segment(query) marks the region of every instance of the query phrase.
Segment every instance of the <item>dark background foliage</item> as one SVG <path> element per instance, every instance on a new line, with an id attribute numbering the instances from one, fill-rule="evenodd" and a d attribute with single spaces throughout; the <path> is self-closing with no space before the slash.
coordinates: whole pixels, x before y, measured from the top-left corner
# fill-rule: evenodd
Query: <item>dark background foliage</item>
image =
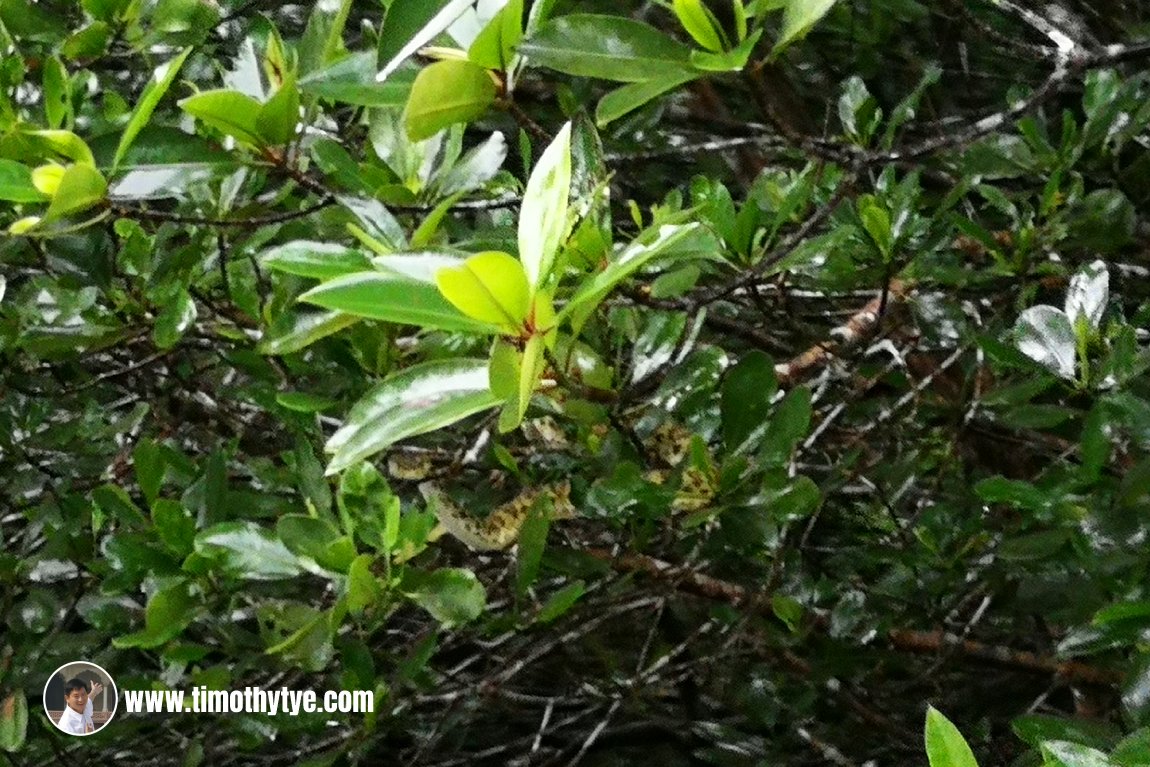
<path id="1" fill-rule="evenodd" d="M 548 10 L 550 21 L 529 32 L 515 85 L 446 132 L 445 147 L 421 164 L 401 122 L 413 78 L 431 60 L 417 55 L 383 85 L 373 75 L 418 27 L 400 23 L 410 3 L 0 2 L 0 217 L 0 378 L 0 765 L 74 762 L 689 765 L 923 763 L 922 721 L 929 702 L 959 725 L 982 764 L 1100 764 L 1040 750 L 1045 740 L 1098 748 L 1119 765 L 1147 764 L 1150 478 L 1147 368 L 1150 8 L 1141 2 L 1064 0 L 1035 9 L 1007 2 L 842 0 L 780 51 L 785 3 L 756 3 L 762 34 L 744 66 L 703 73 L 595 127 L 600 99 L 623 83 L 576 75 L 547 41 L 564 17 L 592 13 L 643 22 L 698 49 L 669 3 L 528 3 L 524 19 Z M 302 241 L 366 264 L 370 249 L 515 252 L 518 201 L 544 146 L 573 119 L 574 207 L 586 203 L 564 252 L 571 285 L 591 279 L 617 246 L 664 225 L 697 222 L 700 236 L 619 283 L 578 332 L 581 367 L 552 371 L 527 413 L 529 426 L 546 414 L 563 439 L 548 442 L 529 429 L 500 434 L 487 412 L 412 438 L 328 478 L 323 445 L 372 385 L 419 362 L 487 356 L 489 339 L 308 309 L 296 300 L 321 277 L 275 267 L 270 249 Z M 374 715 L 119 715 L 84 742 L 65 738 L 41 714 L 41 685 L 57 666 L 82 657 L 109 669 L 121 689 L 278 687 L 375 690 Z M 434 520 L 416 486 L 431 476 L 480 519 L 521 490 L 569 477 L 578 519 L 526 522 L 516 552 L 475 553 L 450 536 L 427 542 Z M 1018 316 L 1041 303 L 1061 309 L 1072 277 L 1100 259 L 1110 284 L 1105 311 L 1065 376 L 1019 352 Z M 222 86 L 272 99 L 295 69 L 300 102 L 282 107 L 287 135 L 249 141 L 178 102 Z M 35 130 L 69 130 L 89 148 L 100 180 L 45 196 L 30 169 L 84 164 Z M 122 138 L 158 67 L 188 50 L 180 70 L 121 157 Z M 687 462 L 656 483 L 658 429 L 678 423 L 695 435 Z M 677 511 L 689 468 L 714 485 L 699 508 Z M 509 147 L 502 165 L 464 162 L 496 131 Z M 731 2 L 706 3 L 729 41 L 739 37 Z M 407 455 L 427 464 L 417 480 L 388 464 Z"/>

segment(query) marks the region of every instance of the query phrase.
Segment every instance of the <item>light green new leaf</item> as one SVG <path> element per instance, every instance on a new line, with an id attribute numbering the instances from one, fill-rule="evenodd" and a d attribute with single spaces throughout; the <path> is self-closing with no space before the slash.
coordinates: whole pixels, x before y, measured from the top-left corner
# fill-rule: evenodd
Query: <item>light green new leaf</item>
<path id="1" fill-rule="evenodd" d="M 489 251 L 472 256 L 460 266 L 441 269 L 436 276 L 436 282 L 443 295 L 457 308 L 465 314 L 482 322 L 497 324 L 513 334 L 521 327 L 530 307 L 530 288 L 522 265 L 509 254 L 497 251 Z"/>
<path id="2" fill-rule="evenodd" d="M 716 72 L 741 71 L 746 65 L 763 31 L 762 29 L 757 29 L 736 47 L 729 51 L 714 53 L 696 50 L 691 52 L 690 59 L 693 66 L 699 70 Z"/>
<path id="3" fill-rule="evenodd" d="M 282 84 L 268 101 L 261 106 L 256 122 L 259 135 L 267 145 L 282 146 L 287 144 L 294 138 L 299 118 L 300 96 L 294 73 L 288 72 L 284 77 Z"/>
<path id="4" fill-rule="evenodd" d="M 107 192 L 107 183 L 102 174 L 91 165 L 77 163 L 68 167 L 63 173 L 44 218 L 45 221 L 62 218 L 87 209 L 104 200 Z"/>
<path id="5" fill-rule="evenodd" d="M 401 324 L 417 325 L 430 329 L 484 333 L 499 333 L 498 327 L 467 317 L 448 302 L 435 285 L 411 280 L 380 272 L 360 272 L 342 276 L 322 284 L 300 296 L 300 301 L 362 317 Z"/>
<path id="6" fill-rule="evenodd" d="M 95 159 L 88 145 L 76 134 L 70 131 L 62 130 L 36 130 L 23 133 L 37 148 L 46 153 L 54 153 L 77 163 L 95 166 Z"/>
<path id="7" fill-rule="evenodd" d="M 519 379 L 519 385 L 517 397 L 517 417 L 511 428 L 517 427 L 522 420 L 528 408 L 532 396 L 538 385 L 545 367 L 545 343 L 543 335 L 532 335 L 525 345 Z M 503 431 L 510 431 L 506 426 L 501 418 L 500 426 Z"/>
<path id="8" fill-rule="evenodd" d="M 441 428 L 473 414 L 498 405 L 500 401 L 488 388 L 488 361 L 475 359 L 451 359 L 422 363 L 390 376 L 371 390 L 351 408 L 344 424 L 327 442 L 325 449 L 333 455 L 326 473 L 331 475 L 405 438 Z"/>
<path id="9" fill-rule="evenodd" d="M 777 41 L 772 51 L 772 56 L 776 55 L 792 43 L 804 37 L 829 11 L 837 0 L 788 0 L 784 12 L 783 28 Z"/>
<path id="10" fill-rule="evenodd" d="M 486 591 L 472 571 L 456 568 L 443 568 L 430 573 L 408 570 L 401 587 L 407 596 L 426 610 L 437 620 L 447 627 L 466 623 L 479 617 L 486 607 Z"/>
<path id="11" fill-rule="evenodd" d="M 978 767 L 977 762 L 968 744 L 957 728 L 942 714 L 931 705 L 928 709 L 925 725 L 925 741 L 930 767 Z"/>
<path id="12" fill-rule="evenodd" d="M 571 123 L 567 122 L 544 152 L 529 177 L 521 207 L 518 229 L 519 256 L 532 289 L 536 289 L 548 278 L 557 251 L 567 233 L 567 210 L 571 177 Z"/>
<path id="13" fill-rule="evenodd" d="M 494 101 L 496 94 L 495 84 L 486 70 L 468 61 L 449 60 L 434 63 L 423 69 L 415 79 L 404 113 L 404 123 L 408 137 L 413 141 L 423 141 L 454 123 L 467 122 L 483 115 Z"/>
<path id="14" fill-rule="evenodd" d="M 596 108 L 595 119 L 598 127 L 602 127 L 640 107 L 661 95 L 700 76 L 696 73 L 684 72 L 677 72 L 668 76 L 624 85 L 606 94 L 599 102 Z"/>
<path id="15" fill-rule="evenodd" d="M 369 258 L 361 251 L 338 244 L 301 240 L 297 240 L 274 247 L 264 252 L 260 259 L 263 265 L 274 270 L 299 276 L 320 279 L 329 279 L 351 273 L 366 271 L 372 266 Z"/>
<path id="16" fill-rule="evenodd" d="M 262 146 L 264 142 L 259 127 L 259 119 L 263 105 L 252 96 L 233 90 L 220 89 L 202 92 L 178 102 L 181 108 L 204 123 L 253 146 Z"/>
<path id="17" fill-rule="evenodd" d="M 674 0 L 673 7 L 675 13 L 683 27 L 699 45 L 713 52 L 720 52 L 723 48 L 723 44 L 716 24 L 711 14 L 701 0 Z"/>
<path id="18" fill-rule="evenodd" d="M 0 200 L 20 203 L 39 202 L 48 198 L 39 191 L 33 182 L 32 169 L 20 163 L 5 159 L 0 159 Z"/>
<path id="19" fill-rule="evenodd" d="M 545 67 L 571 75 L 625 82 L 635 82 L 666 77 L 676 71 L 690 70 L 690 48 L 646 24 L 617 16 L 586 14 L 571 14 L 548 22 L 520 44 L 518 51 L 532 65 Z"/>
<path id="20" fill-rule="evenodd" d="M 140 132 L 148 123 L 156 107 L 169 88 L 192 49 L 186 47 L 182 52 L 168 62 L 157 67 L 142 94 L 124 130 L 112 161 L 113 174 Z"/>

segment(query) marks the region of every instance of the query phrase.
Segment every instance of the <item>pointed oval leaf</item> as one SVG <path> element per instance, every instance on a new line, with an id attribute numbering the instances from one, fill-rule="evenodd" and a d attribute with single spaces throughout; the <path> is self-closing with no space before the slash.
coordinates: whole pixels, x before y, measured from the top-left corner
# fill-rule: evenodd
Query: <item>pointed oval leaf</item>
<path id="1" fill-rule="evenodd" d="M 112 173 L 117 168 L 139 133 L 148 123 L 156 107 L 169 88 L 192 49 L 189 47 L 167 62 L 157 67 L 142 94 L 124 130 L 112 161 Z"/>
<path id="2" fill-rule="evenodd" d="M 45 195 L 38 189 L 33 179 L 33 171 L 27 166 L 11 160 L 0 159 L 0 200 L 21 203 L 39 202 L 46 199 Z"/>
<path id="3" fill-rule="evenodd" d="M 482 322 L 500 325 L 512 333 L 521 326 L 528 313 L 530 298 L 530 288 L 522 265 L 509 254 L 497 251 L 489 251 L 472 256 L 460 266 L 441 269 L 436 276 L 437 285 L 448 301 L 465 314 Z"/>
<path id="4" fill-rule="evenodd" d="M 498 405 L 500 401 L 490 390 L 488 382 L 488 364 L 486 360 L 471 359 L 433 361 L 417 365 L 390 376 L 366 394 L 350 411 L 344 424 L 329 440 L 325 449 L 333 455 L 327 470 L 329 476 L 403 439 L 441 428 L 473 414 Z"/>
<path id="5" fill-rule="evenodd" d="M 1045 305 L 1039 305 L 1028 309 L 1021 313 L 1016 323 L 1015 330 L 1019 350 L 1064 379 L 1073 379 L 1075 372 L 1076 337 L 1068 316 L 1057 308 Z"/>
<path id="6" fill-rule="evenodd" d="M 329 279 L 351 273 L 366 271 L 371 265 L 369 258 L 361 251 L 338 244 L 301 240 L 297 240 L 268 249 L 261 255 L 261 261 L 265 266 L 274 270 L 305 277 L 321 279 Z"/>
<path id="7" fill-rule="evenodd" d="M 269 145 L 280 146 L 287 144 L 294 138 L 299 120 L 300 96 L 294 73 L 289 72 L 285 75 L 282 83 L 275 93 L 261 108 L 256 120 L 256 124 L 260 138 Z"/>
<path id="8" fill-rule="evenodd" d="M 783 28 L 771 54 L 775 55 L 794 42 L 804 37 L 829 11 L 837 0 L 787 0 L 784 16 Z"/>
<path id="9" fill-rule="evenodd" d="M 495 84 L 486 70 L 468 61 L 438 61 L 423 69 L 415 79 L 405 110 L 404 121 L 407 134 L 411 141 L 424 141 L 454 123 L 470 121 L 484 114 L 494 101 L 496 94 Z"/>
<path id="10" fill-rule="evenodd" d="M 567 122 L 542 154 L 527 183 L 522 204 L 518 228 L 519 256 L 531 287 L 538 288 L 548 276 L 557 251 L 567 232 L 567 215 L 571 178 L 571 123 Z"/>
<path id="11" fill-rule="evenodd" d="M 107 183 L 102 174 L 95 167 L 85 164 L 77 163 L 68 167 L 63 173 L 44 218 L 46 220 L 62 218 L 87 209 L 99 203 L 105 199 L 107 191 Z"/>
<path id="12" fill-rule="evenodd" d="M 979 767 L 968 744 L 957 728 L 943 715 L 932 706 L 928 708 L 925 726 L 926 749 L 930 767 Z"/>
<path id="13" fill-rule="evenodd" d="M 360 272 L 346 275 L 324 283 L 300 296 L 300 301 L 362 317 L 401 324 L 417 325 L 429 329 L 483 333 L 497 333 L 499 328 L 466 316 L 449 303 L 434 285 L 415 281 L 380 272 Z"/>
<path id="14" fill-rule="evenodd" d="M 437 620 L 446 626 L 459 625 L 475 619 L 484 611 L 486 604 L 486 591 L 472 571 L 456 568 L 444 568 L 430 573 L 409 570 L 405 575 L 402 587 L 407 596 L 426 610 Z"/>
<path id="15" fill-rule="evenodd" d="M 683 27 L 699 45 L 713 52 L 719 52 L 724 48 L 715 24 L 708 10 L 701 0 L 674 0 L 673 7 L 675 13 Z"/>
<path id="16" fill-rule="evenodd" d="M 667 36 L 647 24 L 616 16 L 589 14 L 570 14 L 546 23 L 520 45 L 517 51 L 533 65 L 545 67 L 571 75 L 625 82 L 634 82 L 667 77 L 674 71 L 690 70 L 690 48 Z"/>
<path id="17" fill-rule="evenodd" d="M 287 355 L 303 349 L 321 339 L 359 322 L 360 318 L 337 311 L 329 311 L 321 312 L 309 311 L 286 314 L 275 322 L 256 348 L 259 353 L 267 355 Z"/>
<path id="18" fill-rule="evenodd" d="M 178 103 L 182 109 L 206 124 L 252 146 L 263 146 L 263 141 L 258 124 L 263 105 L 252 96 L 232 90 L 221 89 L 202 92 L 182 100 Z"/>
<path id="19" fill-rule="evenodd" d="M 698 77 L 698 73 L 686 72 L 676 72 L 663 77 L 624 85 L 606 94 L 598 103 L 595 114 L 596 125 L 602 127 L 640 107 L 667 92 Z"/>

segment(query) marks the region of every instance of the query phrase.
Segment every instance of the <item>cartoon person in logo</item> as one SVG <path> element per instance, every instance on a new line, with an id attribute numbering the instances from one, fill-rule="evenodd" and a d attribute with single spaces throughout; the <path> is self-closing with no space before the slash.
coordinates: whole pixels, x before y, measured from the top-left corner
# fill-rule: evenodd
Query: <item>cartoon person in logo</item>
<path id="1" fill-rule="evenodd" d="M 64 694 L 66 707 L 57 724 L 59 728 L 71 734 L 85 735 L 95 731 L 92 712 L 93 708 L 91 697 L 99 694 L 103 688 L 99 682 L 93 682 L 90 689 L 87 682 L 79 678 L 73 678 L 64 684 Z"/>

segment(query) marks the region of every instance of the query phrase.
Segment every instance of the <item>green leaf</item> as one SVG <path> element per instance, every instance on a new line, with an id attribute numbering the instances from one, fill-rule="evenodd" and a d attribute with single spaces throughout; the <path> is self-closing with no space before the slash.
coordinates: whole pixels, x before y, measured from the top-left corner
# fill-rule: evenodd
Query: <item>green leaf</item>
<path id="1" fill-rule="evenodd" d="M 113 29 L 109 24 L 102 21 L 96 21 L 78 30 L 67 38 L 61 47 L 61 52 L 67 59 L 78 60 L 94 59 L 103 56 L 112 37 Z"/>
<path id="2" fill-rule="evenodd" d="M 692 235 L 699 233 L 701 227 L 697 222 L 686 224 L 665 224 L 646 230 L 629 245 L 613 256 L 605 268 L 583 282 L 559 315 L 559 321 L 571 317 L 573 326 L 578 327 L 600 301 L 618 285 L 655 258 L 673 253 L 680 247 L 689 244 Z"/>
<path id="3" fill-rule="evenodd" d="M 468 122 L 484 114 L 496 98 L 496 86 L 486 70 L 468 61 L 449 60 L 434 63 L 423 69 L 415 79 L 404 111 L 404 123 L 407 134 L 411 141 L 424 141 L 454 123 Z"/>
<path id="4" fill-rule="evenodd" d="M 517 596 L 522 599 L 537 577 L 549 530 L 552 510 L 552 503 L 545 494 L 541 494 L 529 512 L 522 525 L 517 544 L 517 569 L 515 587 Z"/>
<path id="5" fill-rule="evenodd" d="M 716 21 L 701 0 L 674 0 L 673 7 L 675 13 L 683 27 L 697 43 L 708 50 L 715 52 L 721 51 L 723 47 Z"/>
<path id="6" fill-rule="evenodd" d="M 1142 498 L 1150 492 L 1150 458 L 1145 458 L 1126 471 L 1120 485 L 1116 500 L 1120 508 L 1132 508 Z"/>
<path id="7" fill-rule="evenodd" d="M 582 596 L 585 592 L 585 583 L 580 580 L 569 584 L 553 594 L 542 607 L 536 617 L 536 622 L 543 624 L 551 622 L 567 613 Z"/>
<path id="8" fill-rule="evenodd" d="M 195 616 L 196 601 L 190 592 L 187 582 L 182 580 L 158 591 L 149 599 L 145 612 L 145 627 L 143 631 L 113 639 L 112 645 L 117 648 L 136 648 L 147 649 L 159 647 L 177 636 L 191 623 Z"/>
<path id="9" fill-rule="evenodd" d="M 379 39 L 378 60 L 383 66 L 376 78 L 380 82 L 385 81 L 411 55 L 429 43 L 467 10 L 474 0 L 393 0 L 388 7 Z"/>
<path id="10" fill-rule="evenodd" d="M 1045 759 L 1043 767 L 1115 767 L 1102 751 L 1080 744 L 1067 741 L 1047 741 L 1042 744 L 1042 751 Z"/>
<path id="11" fill-rule="evenodd" d="M 401 107 L 407 102 L 415 77 L 415 72 L 406 70 L 397 72 L 382 83 L 375 82 L 376 58 L 372 52 L 356 52 L 300 78 L 298 88 L 303 94 L 334 102 L 369 107 Z"/>
<path id="12" fill-rule="evenodd" d="M 297 240 L 273 247 L 263 252 L 260 259 L 264 266 L 274 270 L 294 275 L 324 280 L 370 269 L 371 263 L 367 255 L 359 250 L 338 244 L 301 240 Z"/>
<path id="13" fill-rule="evenodd" d="M 103 201 L 107 192 L 107 183 L 102 174 L 93 166 L 76 162 L 65 170 L 44 217 L 44 222 L 66 217 L 85 210 Z"/>
<path id="14" fill-rule="evenodd" d="M 355 556 L 354 545 L 332 523 L 322 519 L 302 514 L 288 514 L 279 518 L 276 527 L 277 534 L 286 547 L 296 555 L 310 558 L 322 567 L 333 572 L 341 573 L 346 572 Z"/>
<path id="15" fill-rule="evenodd" d="M 56 155 L 80 163 L 95 167 L 95 160 L 89 147 L 80 137 L 71 131 L 61 130 L 38 130 L 27 131 L 23 134 L 35 148 L 46 154 Z"/>
<path id="16" fill-rule="evenodd" d="M 698 73 L 682 72 L 663 77 L 624 85 L 604 95 L 597 105 L 595 115 L 596 125 L 602 127 L 640 107 L 667 92 L 700 76 Z"/>
<path id="17" fill-rule="evenodd" d="M 34 203 L 48 199 L 46 195 L 40 192 L 32 182 L 32 169 L 25 165 L 11 160 L 0 159 L 0 200 L 21 203 Z"/>
<path id="18" fill-rule="evenodd" d="M 15 752 L 21 749 L 24 744 L 27 734 L 28 714 L 27 701 L 22 691 L 16 690 L 9 694 L 0 701 L 0 751 Z"/>
<path id="19" fill-rule="evenodd" d="M 217 560 L 224 571 L 238 577 L 257 580 L 272 580 L 294 577 L 302 572 L 298 559 L 280 540 L 255 523 L 247 521 L 232 521 L 218 524 L 202 531 L 195 537 L 194 550 L 205 558 Z"/>
<path id="20" fill-rule="evenodd" d="M 567 122 L 542 154 L 527 183 L 521 207 L 518 229 L 519 256 L 533 291 L 538 289 L 549 276 L 556 254 L 567 233 L 567 215 L 571 178 L 571 123 Z"/>
<path id="21" fill-rule="evenodd" d="M 167 499 L 158 499 L 152 505 L 152 519 L 161 541 L 170 549 L 181 557 L 187 556 L 193 551 L 195 536 L 195 521 L 187 509 L 179 502 Z"/>
<path id="22" fill-rule="evenodd" d="M 772 51 L 772 56 L 776 55 L 792 43 L 804 37 L 829 11 L 834 5 L 836 0 L 787 0 L 784 15 L 783 27 L 779 38 Z"/>
<path id="23" fill-rule="evenodd" d="M 930 705 L 927 713 L 925 727 L 926 749 L 930 767 L 978 767 L 977 762 L 968 744 L 956 727 L 942 714 Z"/>
<path id="24" fill-rule="evenodd" d="M 256 125 L 258 133 L 265 143 L 272 146 L 282 146 L 291 142 L 295 136 L 297 125 L 300 119 L 300 96 L 294 72 L 289 72 L 284 75 L 283 82 L 272 97 L 261 107 L 256 120 Z"/>
<path id="25" fill-rule="evenodd" d="M 417 325 L 425 328 L 480 333 L 498 333 L 497 327 L 468 317 L 455 308 L 442 295 L 436 286 L 381 272 L 360 272 L 342 276 L 322 284 L 301 295 L 299 300 L 352 315 L 395 323 Z"/>
<path id="26" fill-rule="evenodd" d="M 486 594 L 483 586 L 472 571 L 456 568 L 444 568 L 428 573 L 412 570 L 407 571 L 401 588 L 407 596 L 430 613 L 436 620 L 448 627 L 469 622 L 479 617 L 486 607 Z"/>
<path id="27" fill-rule="evenodd" d="M 108 484 L 95 488 L 92 492 L 92 500 L 106 513 L 125 525 L 132 525 L 144 521 L 146 517 L 142 511 L 131 499 L 127 492 L 121 486 Z"/>
<path id="28" fill-rule="evenodd" d="M 264 144 L 259 125 L 259 119 L 263 105 L 252 96 L 233 90 L 220 89 L 202 92 L 179 101 L 179 106 L 185 111 L 211 127 L 215 128 L 247 144 L 258 147 Z"/>
<path id="29" fill-rule="evenodd" d="M 67 71 L 61 61 L 55 56 L 44 61 L 42 75 L 42 95 L 48 126 L 57 130 L 68 123 L 72 111 L 72 104 Z"/>
<path id="30" fill-rule="evenodd" d="M 468 49 L 468 59 L 481 67 L 493 70 L 505 70 L 511 67 L 517 46 L 522 36 L 524 0 L 511 0 L 496 13 L 471 43 Z"/>
<path id="31" fill-rule="evenodd" d="M 778 405 L 769 423 L 762 444 L 764 460 L 774 463 L 783 463 L 788 462 L 796 445 L 808 433 L 811 416 L 811 390 L 805 386 L 791 390 Z"/>
<path id="32" fill-rule="evenodd" d="M 482 322 L 498 325 L 511 334 L 521 329 L 530 307 L 530 288 L 522 265 L 509 254 L 497 251 L 489 251 L 469 257 L 461 266 L 440 269 L 436 276 L 437 285 L 444 296 L 463 313 Z"/>
<path id="33" fill-rule="evenodd" d="M 182 52 L 164 64 L 157 67 L 140 97 L 124 130 L 112 160 L 112 173 L 116 170 L 139 133 L 148 123 L 155 109 L 175 79 L 193 48 L 185 48 Z"/>
<path id="34" fill-rule="evenodd" d="M 327 471 L 329 476 L 405 438 L 441 428 L 480 411 L 496 406 L 500 401 L 488 388 L 487 361 L 472 359 L 453 359 L 423 363 L 394 374 L 368 392 L 349 412 L 344 424 L 329 440 L 325 449 L 333 455 Z"/>
<path id="35" fill-rule="evenodd" d="M 744 357 L 726 373 L 721 390 L 721 408 L 723 441 L 728 455 L 742 451 L 750 442 L 753 450 L 753 441 L 756 436 L 761 438 L 770 420 L 770 410 L 778 386 L 773 360 L 764 352 L 754 351 Z"/>
<path id="36" fill-rule="evenodd" d="M 305 312 L 288 312 L 278 318 L 258 345 L 257 350 L 260 354 L 271 355 L 285 355 L 299 351 L 321 339 L 360 322 L 361 318 L 338 311 L 307 311 Z"/>
<path id="37" fill-rule="evenodd" d="M 133 465 L 135 470 L 138 486 L 150 505 L 157 498 L 163 481 L 166 465 L 163 457 L 163 453 L 155 440 L 146 438 L 140 440 L 133 452 Z"/>
<path id="38" fill-rule="evenodd" d="M 763 31 L 759 28 L 736 47 L 729 51 L 717 53 L 711 53 L 695 50 L 691 52 L 690 59 L 692 65 L 697 69 L 710 72 L 734 72 L 741 71 L 746 65 Z"/>
<path id="39" fill-rule="evenodd" d="M 186 290 L 180 288 L 163 306 L 157 317 L 153 333 L 153 338 L 158 348 L 167 349 L 176 345 L 196 320 L 197 310 L 195 302 Z"/>
<path id="40" fill-rule="evenodd" d="M 310 413 L 321 412 L 330 408 L 337 404 L 338 400 L 303 392 L 281 392 L 276 394 L 276 403 L 295 412 Z"/>
<path id="41" fill-rule="evenodd" d="M 646 24 L 618 16 L 587 14 L 571 14 L 546 23 L 519 45 L 519 52 L 532 66 L 542 66 L 571 75 L 625 82 L 636 82 L 670 77 L 674 72 L 685 72 L 691 69 L 689 48 Z"/>
<path id="42" fill-rule="evenodd" d="M 365 554 L 361 554 L 353 560 L 347 571 L 347 586 L 348 608 L 352 613 L 358 614 L 371 605 L 377 603 L 383 595 L 383 588 L 371 569 L 373 561 L 372 556 Z"/>

